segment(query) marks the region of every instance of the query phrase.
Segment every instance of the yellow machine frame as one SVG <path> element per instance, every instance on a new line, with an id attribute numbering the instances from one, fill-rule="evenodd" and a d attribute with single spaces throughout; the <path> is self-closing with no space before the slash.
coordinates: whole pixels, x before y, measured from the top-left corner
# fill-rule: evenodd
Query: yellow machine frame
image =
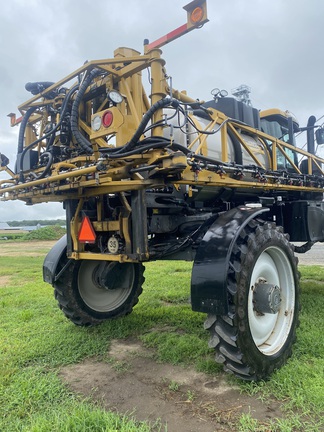
<path id="1" fill-rule="evenodd" d="M 71 234 L 73 242 L 72 258 L 112 260 L 123 262 L 132 261 L 128 254 L 105 255 L 85 252 L 84 245 L 77 240 L 80 227 L 80 213 L 84 200 L 112 193 L 122 196 L 127 191 L 161 188 L 168 184 L 187 185 L 189 197 L 193 187 L 202 186 L 206 187 L 251 188 L 262 191 L 294 191 L 323 192 L 323 183 L 311 178 L 315 166 L 319 178 L 324 175 L 322 166 L 324 159 L 293 146 L 233 119 L 227 117 L 221 112 L 208 107 L 211 120 L 202 132 L 198 134 L 188 149 L 195 148 L 189 156 L 179 152 L 172 152 L 167 149 L 152 149 L 143 154 L 135 154 L 114 159 L 102 158 L 100 150 L 114 146 L 121 147 L 129 141 L 141 122 L 144 113 L 157 102 L 168 96 L 188 105 L 203 103 L 190 97 L 184 92 L 171 88 L 160 47 L 164 42 L 145 45 L 143 55 L 129 48 L 120 48 L 115 51 L 114 58 L 89 62 L 19 106 L 19 110 L 23 117 L 30 107 L 37 107 L 36 112 L 30 117 L 26 131 L 24 149 L 34 142 L 38 134 L 42 136 L 48 117 L 47 106 L 61 107 L 63 99 L 59 94 L 53 100 L 46 97 L 51 91 L 64 86 L 72 87 L 71 83 L 81 80 L 92 70 L 96 68 L 107 73 L 105 77 L 97 77 L 86 93 L 90 95 L 93 88 L 104 86 L 107 91 L 118 90 L 123 96 L 123 101 L 114 108 L 114 122 L 106 130 L 94 132 L 90 125 L 94 115 L 101 115 L 105 108 L 105 100 L 94 114 L 90 96 L 80 111 L 79 126 L 82 133 L 89 137 L 93 151 L 92 155 L 73 157 L 63 162 L 54 163 L 47 177 L 22 182 L 19 173 L 13 173 L 5 163 L 0 169 L 9 173 L 10 179 L 0 181 L 0 195 L 2 200 L 21 200 L 29 204 L 77 199 L 79 203 L 71 223 Z M 108 222 L 100 219 L 100 199 L 98 206 L 98 220 L 93 223 L 96 231 L 120 232 L 126 244 L 126 251 L 130 244 L 129 221 L 131 210 L 126 199 L 122 199 L 125 210 L 119 220 Z M 193 164 L 195 154 L 209 155 L 205 133 L 219 129 L 221 136 L 221 160 L 214 164 Z M 229 130 L 241 146 L 253 160 L 256 166 L 242 169 L 228 160 L 228 134 Z M 297 176 L 288 180 L 283 173 L 276 173 L 278 152 L 287 160 Z M 162 137 L 164 133 L 163 108 L 155 112 L 151 123 L 159 124 L 151 130 L 152 137 Z M 262 159 L 242 136 L 242 132 L 257 138 L 260 144 L 259 153 L 266 156 L 270 163 L 269 169 L 263 165 Z M 287 149 L 297 153 L 298 157 L 307 159 L 308 172 L 304 175 L 288 154 Z M 147 95 L 142 83 L 142 73 L 145 69 L 149 71 L 152 91 Z M 145 179 L 137 168 L 143 165 L 155 167 Z M 40 155 L 45 147 L 45 143 L 41 141 L 34 148 Z M 14 127 L 22 121 L 11 114 L 11 123 Z M 110 144 L 106 136 L 115 137 L 115 144 Z M 249 181 L 241 179 L 247 174 L 251 176 Z M 201 19 L 206 22 L 206 13 Z"/>

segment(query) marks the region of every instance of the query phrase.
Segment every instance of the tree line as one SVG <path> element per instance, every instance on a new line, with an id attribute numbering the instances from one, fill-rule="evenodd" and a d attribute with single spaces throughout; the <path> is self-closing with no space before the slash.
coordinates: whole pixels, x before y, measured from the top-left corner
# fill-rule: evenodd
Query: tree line
<path id="1" fill-rule="evenodd" d="M 33 220 L 13 221 L 9 221 L 7 222 L 9 226 L 13 227 L 24 226 L 35 226 L 39 224 L 39 225 L 44 226 L 50 226 L 54 225 L 65 226 L 66 221 L 64 220 L 66 219 L 58 219 L 54 220 Z"/>

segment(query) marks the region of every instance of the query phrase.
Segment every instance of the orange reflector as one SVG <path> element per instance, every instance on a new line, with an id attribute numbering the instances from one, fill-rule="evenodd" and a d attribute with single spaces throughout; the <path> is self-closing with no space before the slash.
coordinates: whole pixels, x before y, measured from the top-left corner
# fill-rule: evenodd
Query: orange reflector
<path id="1" fill-rule="evenodd" d="M 88 216 L 85 216 L 82 221 L 78 237 L 80 243 L 95 243 L 96 238 L 96 234 L 93 228 L 89 218 Z"/>
<path id="2" fill-rule="evenodd" d="M 191 13 L 190 18 L 192 23 L 197 23 L 201 21 L 204 15 L 204 12 L 202 8 L 200 7 L 196 7 Z"/>

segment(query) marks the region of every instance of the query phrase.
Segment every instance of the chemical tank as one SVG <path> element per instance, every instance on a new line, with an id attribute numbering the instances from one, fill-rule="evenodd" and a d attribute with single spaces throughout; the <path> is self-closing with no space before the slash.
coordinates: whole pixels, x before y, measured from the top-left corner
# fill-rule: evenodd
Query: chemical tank
<path id="1" fill-rule="evenodd" d="M 221 98 L 218 100 L 213 100 L 208 102 L 203 105 L 204 109 L 200 109 L 188 111 L 186 116 L 182 112 L 176 114 L 170 109 L 165 109 L 164 112 L 165 119 L 169 127 L 164 129 L 164 136 L 169 139 L 171 134 L 173 140 L 177 143 L 188 148 L 192 151 L 214 161 L 226 162 L 230 164 L 249 166 L 255 166 L 256 162 L 248 151 L 242 145 L 232 131 L 227 128 L 226 137 L 226 145 L 227 151 L 225 157 L 222 153 L 222 126 L 227 122 L 227 118 L 236 120 L 256 129 L 260 129 L 260 120 L 258 110 L 242 103 L 233 98 Z M 258 135 L 240 130 L 240 139 L 243 140 L 249 150 L 258 160 L 262 168 L 269 169 L 271 165 L 270 156 L 267 145 Z M 208 187 L 195 186 L 192 191 L 192 195 L 190 201 L 199 200 L 204 201 L 217 198 L 222 189 L 218 187 Z M 204 136 L 198 132 L 206 130 L 212 119 L 208 113 L 209 108 L 219 111 L 219 115 L 223 117 L 224 121 L 221 125 L 216 124 L 210 134 Z M 237 193 L 245 196 L 247 195 L 251 196 L 258 192 L 254 190 L 241 188 Z M 255 181 L 255 177 L 247 172 L 242 179 L 246 182 Z"/>
<path id="2" fill-rule="evenodd" d="M 227 133 L 227 156 L 225 161 L 222 155 L 221 126 L 216 124 L 214 128 L 213 133 L 209 134 L 203 143 L 201 139 L 198 139 L 199 131 L 205 130 L 212 119 L 208 114 L 208 108 L 215 109 L 229 118 L 260 130 L 260 122 L 258 110 L 242 103 L 233 98 L 221 98 L 217 101 L 213 100 L 206 103 L 203 106 L 206 110 L 201 109 L 188 112 L 189 121 L 186 121 L 185 116 L 181 113 L 176 116 L 172 116 L 172 110 L 163 110 L 169 120 L 168 125 L 171 125 L 172 132 L 174 141 L 189 148 L 194 152 L 198 151 L 202 155 L 219 161 L 233 163 L 246 166 L 251 165 L 255 165 L 255 161 L 251 156 L 238 142 L 234 135 L 229 130 Z M 258 159 L 264 168 L 268 169 L 270 165 L 269 153 L 266 149 L 265 143 L 255 134 L 250 134 L 240 131 L 240 135 L 249 148 Z M 164 135 L 169 138 L 170 131 L 166 129 Z M 245 180 L 249 180 L 248 176 Z"/>

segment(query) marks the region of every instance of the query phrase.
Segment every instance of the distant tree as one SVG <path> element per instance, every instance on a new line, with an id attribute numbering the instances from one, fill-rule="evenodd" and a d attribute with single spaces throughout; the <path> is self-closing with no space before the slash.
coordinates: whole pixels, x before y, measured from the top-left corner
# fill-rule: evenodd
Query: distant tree
<path id="1" fill-rule="evenodd" d="M 20 227 L 21 226 L 37 226 L 38 224 L 42 226 L 48 226 L 57 225 L 64 226 L 66 221 L 63 219 L 57 219 L 55 220 L 35 220 L 9 221 L 7 222 L 9 226 L 13 227 L 14 226 Z"/>

